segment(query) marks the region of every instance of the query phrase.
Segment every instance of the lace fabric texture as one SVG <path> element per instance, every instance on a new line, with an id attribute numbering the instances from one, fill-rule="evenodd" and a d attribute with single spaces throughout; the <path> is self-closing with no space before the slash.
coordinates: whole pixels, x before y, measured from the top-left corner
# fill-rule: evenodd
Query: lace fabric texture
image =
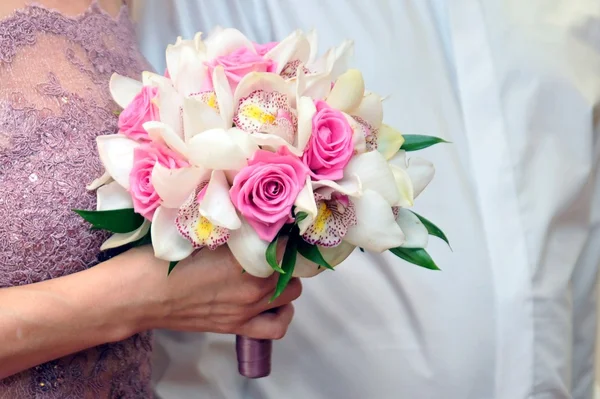
<path id="1" fill-rule="evenodd" d="M 100 246 L 106 237 L 103 233 L 92 231 L 71 209 L 95 209 L 95 195 L 86 191 L 85 186 L 103 172 L 96 150 L 95 137 L 116 132 L 118 106 L 109 98 L 108 83 L 113 72 L 139 79 L 141 71 L 150 68 L 137 49 L 133 27 L 124 7 L 116 18 L 106 13 L 94 1 L 86 12 L 76 17 L 70 17 L 37 5 L 31 5 L 0 21 L 0 287 L 28 284 L 65 275 L 86 269 L 96 264 Z M 0 381 L 0 398 L 140 398 L 151 397 L 149 385 L 151 341 L 150 333 L 144 333 L 119 343 L 105 345 L 62 359 L 48 363 Z"/>

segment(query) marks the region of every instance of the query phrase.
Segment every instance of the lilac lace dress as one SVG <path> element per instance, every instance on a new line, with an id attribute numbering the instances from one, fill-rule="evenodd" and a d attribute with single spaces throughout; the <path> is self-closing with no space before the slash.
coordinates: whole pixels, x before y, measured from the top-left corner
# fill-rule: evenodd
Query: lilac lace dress
<path id="1" fill-rule="evenodd" d="M 62 276 L 89 268 L 98 262 L 99 247 L 106 237 L 101 233 L 92 231 L 70 210 L 74 208 L 92 209 L 95 205 L 95 195 L 85 191 L 85 185 L 103 172 L 96 153 L 95 136 L 116 132 L 116 105 L 112 102 L 108 90 L 109 77 L 115 72 L 139 79 L 140 72 L 149 67 L 136 48 L 134 31 L 124 7 L 115 19 L 102 10 L 94 1 L 88 10 L 75 18 L 38 6 L 29 6 L 0 21 L 0 287 L 24 285 Z M 45 364 L 0 381 L 0 399 L 35 398 L 151 398 L 150 381 L 151 333 L 144 333 L 119 343 L 105 345 Z"/>

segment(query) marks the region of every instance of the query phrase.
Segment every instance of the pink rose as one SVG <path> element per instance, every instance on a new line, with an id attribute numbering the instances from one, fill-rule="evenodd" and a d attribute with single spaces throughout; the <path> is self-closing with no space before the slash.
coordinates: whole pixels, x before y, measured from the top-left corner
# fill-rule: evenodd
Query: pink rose
<path id="1" fill-rule="evenodd" d="M 145 142 L 149 141 L 148 135 L 143 126 L 144 123 L 150 121 L 159 121 L 159 116 L 158 107 L 151 101 L 157 96 L 158 88 L 154 87 L 144 86 L 139 94 L 133 100 L 122 112 L 119 117 L 118 126 L 121 133 L 134 140 Z"/>
<path id="2" fill-rule="evenodd" d="M 309 171 L 299 158 L 291 154 L 286 147 L 282 147 L 277 154 L 263 150 L 258 150 L 247 166 L 240 171 L 235 177 L 229 193 L 233 204 L 255 230 L 261 239 L 269 242 L 273 240 L 283 225 L 292 221 L 292 207 L 297 197 L 304 185 Z"/>
<path id="3" fill-rule="evenodd" d="M 272 60 L 264 58 L 247 47 L 242 47 L 227 55 L 218 57 L 205 63 L 208 68 L 208 76 L 212 76 L 214 68 L 219 65 L 223 66 L 226 75 L 233 92 L 243 77 L 252 72 L 272 72 L 275 64 Z M 207 90 L 212 90 L 212 87 L 207 87 Z M 212 81 L 208 84 L 212 85 Z"/>
<path id="4" fill-rule="evenodd" d="M 265 44 L 253 43 L 254 48 L 259 56 L 263 56 L 267 53 L 273 48 L 279 44 L 279 42 L 271 42 Z"/>
<path id="5" fill-rule="evenodd" d="M 176 169 L 188 166 L 188 163 L 178 154 L 163 145 L 158 145 L 154 143 L 147 143 L 137 147 L 134 151 L 134 164 L 129 176 L 130 182 L 130 193 L 132 197 L 135 212 L 140 214 L 151 221 L 155 210 L 161 205 L 161 199 L 154 189 L 151 180 L 152 172 L 154 167 L 157 162 L 163 166 L 170 169 Z"/>
<path id="6" fill-rule="evenodd" d="M 312 120 L 312 133 L 307 146 L 303 155 L 303 161 L 311 171 L 311 175 L 314 179 L 321 180 L 338 180 L 343 178 L 343 170 L 349 162 L 354 153 L 353 130 L 343 113 L 330 107 L 324 101 L 316 101 L 315 103 L 317 110 Z"/>

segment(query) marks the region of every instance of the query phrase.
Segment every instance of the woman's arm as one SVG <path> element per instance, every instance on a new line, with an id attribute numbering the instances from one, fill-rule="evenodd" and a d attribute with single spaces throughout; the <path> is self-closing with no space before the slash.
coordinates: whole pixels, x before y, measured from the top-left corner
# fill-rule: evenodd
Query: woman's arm
<path id="1" fill-rule="evenodd" d="M 227 249 L 221 248 L 214 251 L 205 251 L 183 262 L 167 277 L 167 263 L 154 259 L 151 248 L 134 249 L 85 271 L 56 279 L 30 285 L 0 289 L 0 379 L 42 363 L 104 343 L 122 340 L 138 332 L 156 328 L 243 334 L 260 338 L 281 338 L 285 333 L 293 314 L 291 307 L 286 305 L 300 295 L 300 284 L 296 280 L 278 300 L 270 305 L 268 300 L 275 287 L 275 279 L 258 279 L 242 273 Z M 282 306 L 277 313 L 259 314 L 277 306 Z"/>
<path id="2" fill-rule="evenodd" d="M 142 298 L 140 294 L 142 290 L 135 289 L 136 283 L 143 284 L 144 264 L 145 257 L 127 253 L 88 270 L 64 277 L 30 285 L 0 289 L 0 375 L 0 379 L 17 372 L 56 358 L 107 342 L 122 340 L 141 330 L 152 312 L 148 298 Z"/>

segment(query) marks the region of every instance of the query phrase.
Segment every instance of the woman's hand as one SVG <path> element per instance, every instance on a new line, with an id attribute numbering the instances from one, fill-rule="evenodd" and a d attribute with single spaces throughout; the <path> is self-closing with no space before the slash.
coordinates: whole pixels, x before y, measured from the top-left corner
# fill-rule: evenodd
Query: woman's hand
<path id="1" fill-rule="evenodd" d="M 141 324 L 156 328 L 179 330 L 239 334 L 255 338 L 278 339 L 284 337 L 293 315 L 293 308 L 291 302 L 301 295 L 301 282 L 297 279 L 293 279 L 282 295 L 272 303 L 269 302 L 275 291 L 277 275 L 266 278 L 256 278 L 244 272 L 225 245 L 213 251 L 206 249 L 179 263 L 168 278 L 166 262 L 157 262 L 148 249 L 133 250 L 123 256 L 149 256 L 148 261 L 139 263 L 139 267 L 147 269 L 140 273 L 140 283 L 147 291 L 149 320 Z"/>

